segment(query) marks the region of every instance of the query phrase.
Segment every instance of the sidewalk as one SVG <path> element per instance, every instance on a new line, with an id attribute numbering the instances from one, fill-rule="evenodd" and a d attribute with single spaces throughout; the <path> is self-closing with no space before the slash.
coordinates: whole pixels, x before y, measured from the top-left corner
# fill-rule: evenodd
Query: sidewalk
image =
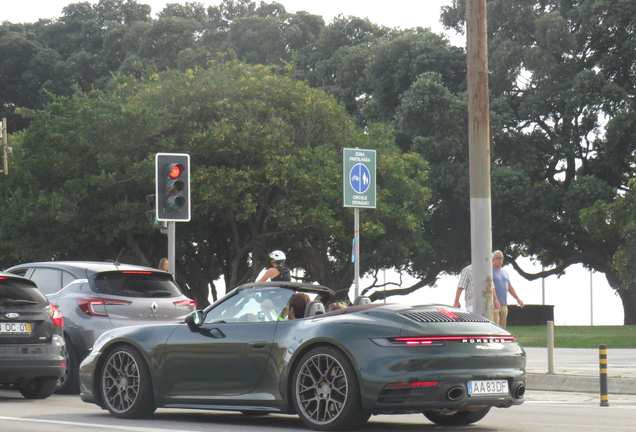
<path id="1" fill-rule="evenodd" d="M 527 379 L 526 384 L 528 390 L 582 392 L 600 393 L 599 356 L 598 349 L 574 349 L 554 348 L 554 374 L 548 374 L 548 363 L 547 348 L 525 348 L 527 356 Z M 636 395 L 636 349 L 607 349 L 608 389 L 609 394 L 619 394 Z"/>

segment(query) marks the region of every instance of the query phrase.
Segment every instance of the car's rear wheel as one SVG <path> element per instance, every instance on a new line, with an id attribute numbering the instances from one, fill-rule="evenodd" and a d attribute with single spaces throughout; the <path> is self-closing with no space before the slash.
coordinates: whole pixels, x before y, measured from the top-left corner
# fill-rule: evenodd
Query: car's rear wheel
<path id="1" fill-rule="evenodd" d="M 362 425 L 371 416 L 362 409 L 358 381 L 354 370 L 348 358 L 337 349 L 327 346 L 322 346 L 311 350 L 303 356 L 295 369 L 292 380 L 292 400 L 297 413 L 305 425 L 313 429 L 327 431 L 352 429 Z"/>
<path id="2" fill-rule="evenodd" d="M 18 389 L 23 396 L 28 399 L 45 399 L 52 395 L 55 390 L 57 383 L 57 379 L 53 377 L 36 377 L 28 380 L 22 383 L 18 384 Z"/>
<path id="3" fill-rule="evenodd" d="M 65 356 L 66 367 L 65 374 L 58 381 L 55 393 L 60 394 L 75 394 L 79 393 L 79 364 L 75 348 L 69 338 L 65 337 L 65 347 L 66 345 Z"/>
<path id="4" fill-rule="evenodd" d="M 489 407 L 476 411 L 445 411 L 441 410 L 427 411 L 423 413 L 425 417 L 434 423 L 443 426 L 452 426 L 467 425 L 478 421 L 484 418 L 491 408 Z"/>
<path id="5" fill-rule="evenodd" d="M 138 350 L 130 346 L 120 346 L 109 353 L 101 368 L 99 377 L 101 393 L 104 404 L 110 413 L 116 417 L 129 419 L 149 417 L 156 410 L 150 373 L 143 357 Z"/>

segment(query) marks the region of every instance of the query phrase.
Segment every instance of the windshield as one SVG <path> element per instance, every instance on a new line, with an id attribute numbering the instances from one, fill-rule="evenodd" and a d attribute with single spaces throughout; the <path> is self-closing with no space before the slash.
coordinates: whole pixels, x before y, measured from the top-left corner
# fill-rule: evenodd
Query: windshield
<path id="1" fill-rule="evenodd" d="M 169 274 L 141 271 L 120 271 L 118 272 L 104 272 L 96 274 L 91 280 L 91 284 L 96 292 L 103 294 L 130 297 L 178 297 L 182 295 L 181 291 Z"/>
<path id="2" fill-rule="evenodd" d="M 228 298 L 208 312 L 205 318 L 205 323 L 222 322 L 242 322 L 275 321 L 285 319 L 285 308 L 290 298 L 294 291 L 287 289 L 276 287 L 264 287 L 262 288 L 250 288 L 239 291 L 233 296 Z M 311 294 L 309 298 L 315 298 L 315 294 Z"/>

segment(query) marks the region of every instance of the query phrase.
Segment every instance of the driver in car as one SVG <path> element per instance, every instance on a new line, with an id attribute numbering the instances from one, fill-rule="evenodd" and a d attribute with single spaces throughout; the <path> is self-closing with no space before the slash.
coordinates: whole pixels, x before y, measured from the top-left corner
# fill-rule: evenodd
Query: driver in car
<path id="1" fill-rule="evenodd" d="M 305 293 L 294 293 L 291 297 L 288 303 L 288 314 L 287 316 L 289 320 L 304 318 L 305 310 L 306 306 L 310 301 L 309 296 Z"/>

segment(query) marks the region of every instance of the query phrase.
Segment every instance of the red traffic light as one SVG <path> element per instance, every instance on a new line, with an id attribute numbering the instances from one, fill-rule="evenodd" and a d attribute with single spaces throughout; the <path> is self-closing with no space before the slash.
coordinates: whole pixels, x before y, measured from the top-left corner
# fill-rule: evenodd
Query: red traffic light
<path id="1" fill-rule="evenodd" d="M 177 164 L 172 164 L 167 167 L 168 175 L 170 178 L 175 179 L 179 177 L 181 175 L 182 169 L 181 165 Z"/>
<path id="2" fill-rule="evenodd" d="M 156 207 L 155 212 L 155 217 L 158 222 L 166 222 L 173 221 L 185 222 L 190 221 L 190 158 L 188 154 L 166 153 L 157 153 L 155 157 L 155 203 Z"/>

